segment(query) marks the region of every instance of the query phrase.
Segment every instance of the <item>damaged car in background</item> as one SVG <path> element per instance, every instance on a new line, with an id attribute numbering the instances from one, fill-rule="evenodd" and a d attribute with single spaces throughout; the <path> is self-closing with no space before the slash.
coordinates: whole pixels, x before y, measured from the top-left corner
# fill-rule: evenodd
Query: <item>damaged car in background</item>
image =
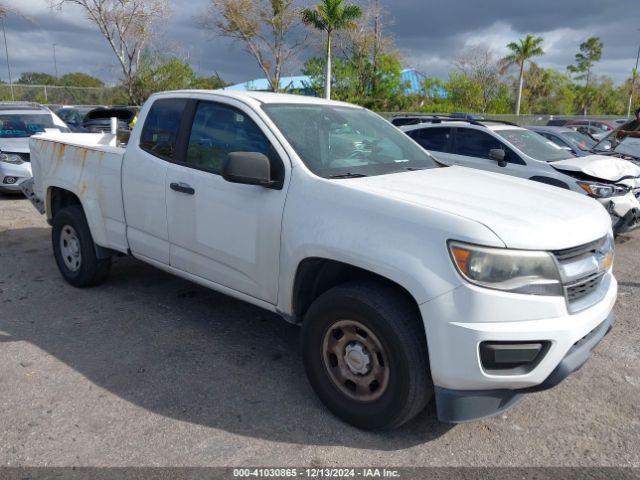
<path id="1" fill-rule="evenodd" d="M 537 133 L 510 123 L 495 121 L 468 121 L 443 117 L 425 117 L 420 124 L 400 127 L 403 131 L 428 151 L 432 152 L 440 162 L 446 165 L 458 165 L 525 178 L 587 195 L 598 200 L 611 216 L 614 233 L 618 235 L 640 227 L 640 166 L 621 158 L 615 158 L 610 155 L 591 155 L 579 157 Z"/>
<path id="2" fill-rule="evenodd" d="M 595 145 L 592 149 L 593 153 L 619 158 L 630 161 L 640 166 L 640 122 L 635 120 L 626 123 L 611 133 Z"/>

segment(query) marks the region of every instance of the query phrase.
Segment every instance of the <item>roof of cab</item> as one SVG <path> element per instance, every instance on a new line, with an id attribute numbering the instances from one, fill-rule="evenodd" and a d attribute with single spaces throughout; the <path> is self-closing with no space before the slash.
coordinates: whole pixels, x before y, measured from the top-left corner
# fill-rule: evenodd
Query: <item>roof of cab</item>
<path id="1" fill-rule="evenodd" d="M 215 90 L 180 90 L 160 92 L 152 96 L 169 96 L 172 94 L 187 94 L 196 97 L 206 96 L 210 95 L 213 96 L 233 98 L 258 104 L 292 104 L 325 105 L 346 106 L 358 108 L 362 108 L 355 105 L 344 102 L 315 97 L 300 95 L 280 93 L 249 91 L 236 91 L 217 89 Z"/>

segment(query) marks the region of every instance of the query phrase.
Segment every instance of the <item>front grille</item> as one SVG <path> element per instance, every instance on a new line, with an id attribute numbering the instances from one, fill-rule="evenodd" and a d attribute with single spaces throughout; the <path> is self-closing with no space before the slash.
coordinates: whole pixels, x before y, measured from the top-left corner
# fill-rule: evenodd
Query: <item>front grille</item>
<path id="1" fill-rule="evenodd" d="M 25 162 L 30 162 L 30 154 L 28 153 L 19 153 L 20 158 Z"/>
<path id="2" fill-rule="evenodd" d="M 579 300 L 587 296 L 596 290 L 600 284 L 604 275 L 603 271 L 598 273 L 594 274 L 569 285 L 565 286 L 565 293 L 567 300 L 570 304 Z"/>
<path id="3" fill-rule="evenodd" d="M 558 262 L 562 263 L 577 259 L 584 256 L 591 255 L 595 254 L 596 250 L 606 241 L 606 237 L 597 240 L 583 245 L 553 252 Z"/>
<path id="4" fill-rule="evenodd" d="M 604 278 L 605 271 L 592 271 L 583 276 L 564 285 L 564 291 L 566 300 L 570 311 L 574 312 L 588 307 L 591 303 L 587 305 L 580 301 L 596 291 Z M 564 265 L 579 261 L 584 258 L 596 255 L 598 250 L 607 242 L 607 236 L 595 241 L 579 246 L 552 252 L 560 265 Z M 593 302 L 598 301 L 595 298 Z"/>

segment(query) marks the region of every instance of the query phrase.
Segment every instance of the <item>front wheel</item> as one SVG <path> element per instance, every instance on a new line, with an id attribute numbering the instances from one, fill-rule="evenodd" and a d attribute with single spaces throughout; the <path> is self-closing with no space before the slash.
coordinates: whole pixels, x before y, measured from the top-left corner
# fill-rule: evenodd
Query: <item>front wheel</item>
<path id="1" fill-rule="evenodd" d="M 60 272 L 67 282 L 76 287 L 86 287 L 96 285 L 103 282 L 109 275 L 111 262 L 111 258 L 101 259 L 97 258 L 95 245 L 83 211 L 81 207 L 74 205 L 62 209 L 55 216 L 53 221 L 52 240 L 54 256 Z"/>
<path id="2" fill-rule="evenodd" d="M 433 396 L 433 387 L 429 370 L 426 340 L 418 309 L 406 296 L 386 285 L 374 282 L 342 284 L 324 293 L 313 303 L 305 317 L 301 333 L 302 354 L 306 372 L 312 386 L 322 401 L 334 414 L 347 422 L 364 429 L 389 429 L 398 427 L 418 414 Z"/>

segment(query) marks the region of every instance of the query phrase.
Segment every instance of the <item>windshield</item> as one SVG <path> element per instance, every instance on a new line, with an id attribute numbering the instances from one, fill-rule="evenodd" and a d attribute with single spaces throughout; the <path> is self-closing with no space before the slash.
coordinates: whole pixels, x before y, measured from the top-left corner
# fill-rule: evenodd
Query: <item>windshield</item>
<path id="1" fill-rule="evenodd" d="M 573 147 L 577 148 L 582 151 L 589 151 L 595 146 L 597 142 L 590 137 L 579 132 L 575 131 L 567 131 L 563 132 L 563 136 Z"/>
<path id="2" fill-rule="evenodd" d="M 640 152 L 640 148 L 638 145 L 638 134 L 636 133 L 640 128 L 640 122 L 636 120 L 632 120 L 619 127 L 607 135 L 594 146 L 592 151 L 604 154 L 613 152 L 625 155 L 639 156 Z"/>
<path id="3" fill-rule="evenodd" d="M 51 114 L 5 114 L 0 116 L 0 138 L 18 138 L 29 137 L 37 133 L 44 132 L 46 128 L 54 128 L 60 130 L 64 128 L 54 124 Z"/>
<path id="4" fill-rule="evenodd" d="M 365 109 L 328 105 L 292 104 L 270 104 L 262 107 L 283 134 L 305 164 L 313 173 L 326 178 L 345 176 L 361 176 L 378 175 L 416 169 L 433 168 L 437 166 L 432 156 L 416 144 L 403 133 L 377 115 Z"/>
<path id="5" fill-rule="evenodd" d="M 535 132 L 523 129 L 503 130 L 497 130 L 495 133 L 502 137 L 523 153 L 536 160 L 550 162 L 572 158 L 575 158 L 571 153 L 563 149 L 551 141 Z"/>

